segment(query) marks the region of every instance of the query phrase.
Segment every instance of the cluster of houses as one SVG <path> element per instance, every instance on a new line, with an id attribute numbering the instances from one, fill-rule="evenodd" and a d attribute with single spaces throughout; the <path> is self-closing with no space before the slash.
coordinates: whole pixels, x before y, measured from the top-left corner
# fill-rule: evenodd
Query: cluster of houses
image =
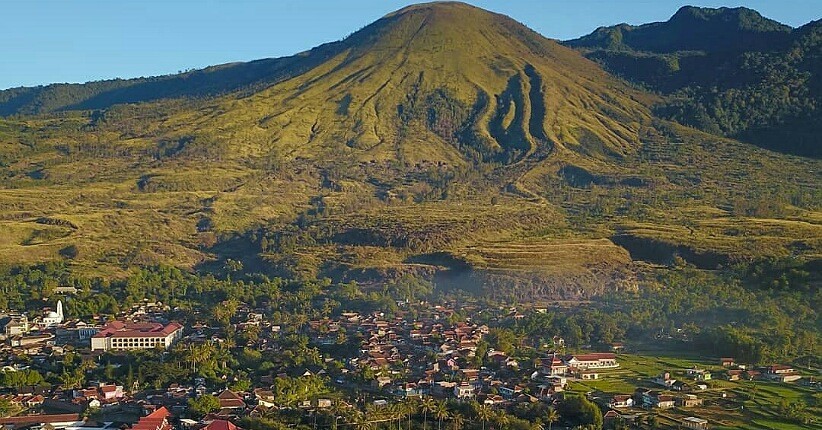
<path id="1" fill-rule="evenodd" d="M 468 322 L 448 323 L 448 317 L 453 311 L 442 306 L 436 306 L 428 313 L 414 319 L 405 318 L 402 314 L 387 320 L 381 313 L 363 314 L 355 312 L 344 313 L 336 320 L 309 321 L 308 330 L 313 342 L 323 346 L 332 343 L 340 330 L 363 339 L 358 355 L 347 360 L 347 365 L 338 383 L 343 384 L 353 382 L 357 375 L 366 374 L 373 379 L 364 382 L 372 389 L 404 397 L 431 395 L 456 398 L 466 400 L 475 398 L 484 380 L 491 378 L 491 373 L 477 366 L 477 356 L 478 344 L 489 331 L 489 327 Z M 502 366 L 517 367 L 518 363 L 500 351 L 488 351 L 487 360 Z M 500 381 L 496 381 L 500 386 L 505 385 Z"/>
<path id="2" fill-rule="evenodd" d="M 568 376 L 575 377 L 582 380 L 594 380 L 599 379 L 601 371 L 620 367 L 615 353 L 596 353 L 569 355 L 560 356 L 560 354 L 552 353 L 549 356 L 541 360 L 541 369 L 543 374 L 551 376 Z"/>
<path id="3" fill-rule="evenodd" d="M 133 430 L 172 430 L 183 427 L 187 430 L 243 430 L 230 421 L 216 418 L 208 417 L 198 421 L 188 419 L 176 420 L 173 414 L 166 407 L 153 408 L 149 407 L 143 410 L 135 410 L 131 412 L 138 412 L 139 416 L 132 424 L 123 422 L 111 421 L 97 421 L 88 418 L 78 413 L 61 413 L 17 416 L 11 417 L 0 417 L 0 428 L 12 430 L 32 428 L 33 429 L 90 430 L 121 430 L 129 428 Z"/>
<path id="4" fill-rule="evenodd" d="M 756 367 L 737 363 L 735 359 L 731 357 L 723 357 L 720 360 L 721 367 L 728 369 L 724 371 L 724 378 L 730 381 L 747 380 L 762 380 L 786 383 L 795 382 L 803 378 L 793 367 L 782 364 L 774 364 L 766 366 Z"/>
<path id="5" fill-rule="evenodd" d="M 105 408 L 117 405 L 126 398 L 124 387 L 113 383 L 107 383 L 92 381 L 85 388 L 77 389 L 70 389 L 54 388 L 48 385 L 23 386 L 12 389 L 5 387 L 6 394 L 0 394 L 0 399 L 4 399 L 21 410 L 47 410 L 53 413 L 79 413 L 91 409 Z"/>
<path id="6" fill-rule="evenodd" d="M 356 375 L 366 374 L 372 379 L 366 382 L 371 390 L 401 397 L 433 396 L 463 401 L 476 400 L 487 405 L 502 406 L 517 402 L 555 401 L 564 390 L 569 378 L 598 379 L 601 371 L 620 367 L 615 353 L 562 354 L 551 351 L 534 373 L 531 363 L 523 365 L 503 351 L 479 350 L 479 343 L 489 332 L 488 326 L 475 324 L 470 321 L 448 323 L 451 310 L 442 306 L 434 306 L 427 312 L 418 313 L 412 320 L 400 314 L 388 320 L 379 313 L 363 314 L 352 312 L 343 313 L 338 319 L 309 321 L 308 328 L 312 341 L 319 345 L 331 345 L 339 338 L 339 332 L 362 337 L 362 344 L 358 356 L 348 360 L 342 376 L 336 382 L 343 384 L 354 382 Z M 561 346 L 563 340 L 557 339 L 554 343 Z"/>
<path id="7" fill-rule="evenodd" d="M 184 420 L 183 425 L 193 430 L 238 430 L 230 421 L 236 417 L 262 415 L 269 408 L 281 407 L 272 391 L 276 377 L 328 376 L 339 389 L 355 388 L 369 393 L 372 399 L 403 398 L 425 396 L 478 402 L 500 408 L 520 402 L 559 402 L 569 381 L 594 381 L 620 366 L 615 352 L 566 354 L 563 339 L 556 337 L 552 350 L 533 363 L 522 363 L 504 352 L 488 348 L 489 326 L 455 318 L 452 306 L 435 305 L 397 311 L 391 318 L 380 312 L 345 312 L 336 317 L 309 321 L 300 329 L 314 347 L 326 352 L 325 363 L 334 358 L 343 364 L 330 375 L 323 366 L 309 366 L 296 372 L 279 365 L 247 392 L 236 392 L 226 389 L 215 392 L 220 408 L 200 421 Z M 72 345 L 87 359 L 108 351 L 168 348 L 185 337 L 183 325 L 167 320 L 171 309 L 160 303 L 142 303 L 113 321 L 97 320 L 88 322 L 66 319 L 60 301 L 54 310 L 47 309 L 31 319 L 20 313 L 0 315 L 0 328 L 6 341 L 0 349 L 0 363 L 8 371 L 18 371 L 21 362 L 14 357 L 26 356 L 28 365 L 47 367 L 47 361 L 63 355 L 63 345 Z M 41 423 L 59 423 L 58 427 L 73 430 L 73 418 L 90 408 L 112 411 L 134 411 L 135 420 L 129 422 L 134 430 L 170 430 L 169 417 L 184 415 L 190 399 L 211 393 L 203 378 L 174 383 L 162 390 L 138 390 L 104 382 L 91 383 L 83 389 L 67 390 L 31 386 L 0 395 L 23 411 L 48 411 Z M 707 389 L 711 380 L 718 377 L 791 382 L 800 377 L 793 368 L 779 364 L 755 369 L 739 365 L 731 358 L 722 358 L 723 373 L 696 368 L 686 370 L 682 381 L 665 372 L 644 382 L 655 388 L 637 388 L 634 392 L 611 395 L 601 403 L 609 409 L 605 420 L 629 417 L 633 408 L 658 409 L 699 407 L 704 401 L 696 394 Z M 278 355 L 280 326 L 265 319 L 263 311 L 242 305 L 232 319 L 237 333 L 257 327 L 259 335 L 246 345 L 273 357 Z M 221 331 L 198 323 L 187 329 L 187 342 L 223 342 Z M 302 401 L 296 406 L 308 410 L 331 408 L 332 399 L 321 397 Z M 683 428 L 707 429 L 707 420 L 690 416 L 681 423 Z M 10 417 L 3 426 L 19 427 L 37 418 Z M 82 430 L 112 428 L 110 423 L 101 423 L 96 427 L 87 424 Z M 336 354 L 337 346 L 350 346 L 354 338 L 356 347 L 345 348 L 346 354 Z M 612 351 L 622 350 L 622 344 L 614 344 Z"/>
<path id="8" fill-rule="evenodd" d="M 17 352 L 31 355 L 62 353 L 63 347 L 67 345 L 80 349 L 102 352 L 115 349 L 129 349 L 154 348 L 160 343 L 165 349 L 182 337 L 183 327 L 175 323 L 160 324 L 152 321 L 163 321 L 171 308 L 161 303 L 143 303 L 122 314 L 120 321 L 109 321 L 102 317 L 89 321 L 66 318 L 62 301 L 57 301 L 55 309 L 46 307 L 36 316 L 30 317 L 24 313 L 15 312 L 0 314 L 0 341 Z"/>
<path id="9" fill-rule="evenodd" d="M 58 301 L 55 309 L 45 308 L 36 316 L 30 319 L 25 313 L 13 313 L 0 314 L 0 334 L 6 338 L 12 338 L 25 335 L 31 331 L 36 331 L 50 329 L 62 324 L 64 320 L 63 306 L 62 301 Z"/>
<path id="10" fill-rule="evenodd" d="M 629 412 L 619 412 L 635 408 L 651 409 L 692 408 L 703 406 L 704 399 L 694 393 L 709 390 L 709 381 L 716 378 L 722 378 L 730 381 L 745 380 L 761 380 L 777 382 L 793 382 L 801 378 L 794 368 L 784 365 L 773 365 L 755 368 L 739 364 L 732 358 L 725 357 L 720 359 L 718 364 L 723 368 L 718 373 L 707 369 L 695 367 L 683 370 L 685 380 L 676 378 L 669 372 L 663 372 L 647 381 L 651 385 L 659 386 L 659 388 L 638 387 L 633 394 L 618 394 L 610 396 L 607 400 L 607 405 L 611 410 L 605 414 L 605 419 L 629 418 L 635 416 Z M 702 430 L 708 428 L 708 421 L 698 417 L 689 416 L 681 420 L 680 424 L 682 428 Z M 565 364 L 562 360 L 554 359 L 543 364 L 546 374 L 550 370 L 562 371 Z"/>

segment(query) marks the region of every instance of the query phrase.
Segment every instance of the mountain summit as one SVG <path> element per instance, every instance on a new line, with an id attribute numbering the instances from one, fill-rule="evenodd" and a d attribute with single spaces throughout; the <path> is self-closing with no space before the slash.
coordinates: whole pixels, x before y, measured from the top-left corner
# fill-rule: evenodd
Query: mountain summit
<path id="1" fill-rule="evenodd" d="M 625 153 L 637 143 L 637 128 L 628 123 L 651 117 L 644 103 L 651 99 L 621 83 L 575 52 L 544 37 L 512 19 L 462 3 L 446 2 L 410 6 L 388 15 L 339 42 L 327 44 L 294 57 L 220 66 L 178 75 L 127 81 L 104 81 L 81 85 L 62 85 L 0 92 L 0 113 L 40 112 L 71 109 L 104 109 L 115 104 L 189 97 L 212 97 L 230 93 L 246 96 L 221 115 L 206 114 L 212 126 L 248 130 L 257 142 L 270 142 L 293 155 L 317 156 L 316 144 L 328 148 L 342 144 L 375 158 L 418 157 L 422 154 L 415 145 L 405 146 L 401 142 L 422 142 L 440 158 L 512 161 L 539 150 L 547 151 L 554 147 L 588 147 L 589 152 Z M 203 121 L 187 115 L 180 129 L 187 129 L 189 121 Z"/>
<path id="2" fill-rule="evenodd" d="M 186 117 L 180 127 L 205 120 L 230 132 L 245 133 L 248 141 L 268 142 L 282 153 L 313 158 L 329 151 L 341 151 L 369 159 L 399 159 L 424 161 L 427 157 L 459 164 L 460 160 L 515 161 L 529 155 L 554 149 L 588 146 L 587 151 L 606 151 L 617 155 L 632 150 L 638 141 L 638 122 L 650 117 L 649 111 L 639 100 L 644 96 L 610 76 L 576 52 L 542 36 L 507 17 L 461 3 L 420 4 L 394 12 L 359 31 L 334 47 L 336 53 L 310 70 L 237 101 L 220 115 L 200 118 Z"/>

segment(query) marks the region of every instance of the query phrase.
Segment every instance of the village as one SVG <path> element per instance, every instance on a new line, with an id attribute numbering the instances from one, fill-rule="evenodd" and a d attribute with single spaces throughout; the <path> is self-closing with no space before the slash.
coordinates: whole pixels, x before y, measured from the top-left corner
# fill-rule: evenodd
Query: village
<path id="1" fill-rule="evenodd" d="M 266 417 L 273 411 L 296 411 L 296 422 L 317 421 L 317 414 L 331 415 L 335 429 L 346 412 L 384 407 L 418 399 L 421 405 L 431 399 L 504 411 L 522 405 L 543 405 L 559 409 L 566 395 L 581 394 L 601 408 L 604 428 L 654 427 L 704 429 L 722 425 L 724 413 L 744 413 L 744 401 L 758 385 L 763 392 L 776 385 L 820 391 L 820 385 L 789 365 L 748 366 L 728 356 L 702 360 L 646 363 L 647 357 L 631 352 L 629 344 L 613 343 L 605 351 L 570 350 L 559 333 L 543 348 L 515 348 L 508 352 L 494 349 L 493 327 L 456 318 L 452 305 L 406 304 L 390 318 L 381 312 L 342 312 L 336 317 L 306 321 L 301 327 L 286 327 L 241 304 L 226 327 L 212 327 L 202 321 L 186 326 L 173 320 L 174 311 L 161 303 L 143 303 L 114 318 L 83 321 L 65 316 L 62 301 L 32 317 L 19 312 L 0 315 L 3 343 L 0 353 L 0 365 L 5 386 L 0 389 L 0 399 L 7 405 L 0 423 L 4 428 L 105 429 L 167 430 L 173 428 L 232 430 L 247 417 Z M 196 377 L 155 386 L 134 376 L 128 354 L 138 351 L 167 355 L 173 350 L 195 350 L 198 345 L 226 345 L 228 333 L 250 333 L 232 348 L 259 355 L 266 364 L 247 372 L 247 382 L 225 377 Z M 282 360 L 277 357 L 295 355 L 284 340 L 287 332 L 307 340 L 301 355 L 317 355 L 313 360 Z M 506 309 L 492 319 L 521 319 L 521 311 Z M 65 367 L 67 355 L 81 364 L 79 371 Z M 127 365 L 130 374 L 125 380 L 112 376 Z M 291 393 L 283 381 L 303 387 L 303 393 Z M 193 406 L 208 398 L 217 402 L 206 409 Z M 46 376 L 55 374 L 62 369 L 58 384 L 48 383 Z M 196 370 L 197 359 L 190 359 Z"/>

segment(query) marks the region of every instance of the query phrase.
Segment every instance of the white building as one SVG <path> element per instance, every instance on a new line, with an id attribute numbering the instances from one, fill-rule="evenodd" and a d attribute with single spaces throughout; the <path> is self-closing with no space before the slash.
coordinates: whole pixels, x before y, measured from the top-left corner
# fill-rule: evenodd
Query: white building
<path id="1" fill-rule="evenodd" d="M 467 382 L 463 382 L 454 387 L 454 395 L 457 399 L 462 400 L 468 400 L 472 399 L 476 396 L 475 391 L 475 387 Z"/>
<path id="2" fill-rule="evenodd" d="M 707 420 L 695 417 L 687 417 L 682 420 L 682 424 L 685 428 L 697 430 L 704 430 L 708 429 L 708 422 Z"/>
<path id="3" fill-rule="evenodd" d="M 43 320 L 43 326 L 47 328 L 54 327 L 61 324 L 64 320 L 63 307 L 62 301 L 58 300 L 57 304 L 57 308 L 56 312 L 52 311 L 44 315 Z"/>
<path id="4" fill-rule="evenodd" d="M 176 341 L 182 338 L 183 330 L 181 325 L 175 322 L 164 326 L 158 323 L 139 323 L 115 321 L 103 326 L 99 332 L 91 337 L 91 351 L 151 349 L 158 348 L 168 349 Z"/>
<path id="5" fill-rule="evenodd" d="M 614 353 L 591 353 L 587 354 L 571 355 L 566 358 L 566 364 L 570 367 L 574 367 L 580 370 L 597 369 L 618 368 L 619 364 Z"/>

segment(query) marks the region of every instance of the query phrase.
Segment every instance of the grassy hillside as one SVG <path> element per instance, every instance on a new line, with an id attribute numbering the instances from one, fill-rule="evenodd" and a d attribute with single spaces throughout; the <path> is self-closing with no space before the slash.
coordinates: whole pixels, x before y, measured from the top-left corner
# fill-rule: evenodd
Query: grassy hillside
<path id="1" fill-rule="evenodd" d="M 304 64 L 260 78 L 268 84 L 197 99 L 175 97 L 202 87 L 182 85 L 180 92 L 160 93 L 139 103 L 0 120 L 0 263 L 23 264 L 47 260 L 68 260 L 77 272 L 117 277 L 137 266 L 164 263 L 207 271 L 228 267 L 305 277 L 325 276 L 371 282 L 414 272 L 446 283 L 513 297 L 579 298 L 634 285 L 636 259 L 666 264 L 679 255 L 706 269 L 773 256 L 792 256 L 804 261 L 818 259 L 822 236 L 818 160 L 781 155 L 656 119 L 651 107 L 660 100 L 606 73 L 597 64 L 503 16 L 458 3 L 415 5 L 391 14 L 338 43 L 306 54 Z"/>

